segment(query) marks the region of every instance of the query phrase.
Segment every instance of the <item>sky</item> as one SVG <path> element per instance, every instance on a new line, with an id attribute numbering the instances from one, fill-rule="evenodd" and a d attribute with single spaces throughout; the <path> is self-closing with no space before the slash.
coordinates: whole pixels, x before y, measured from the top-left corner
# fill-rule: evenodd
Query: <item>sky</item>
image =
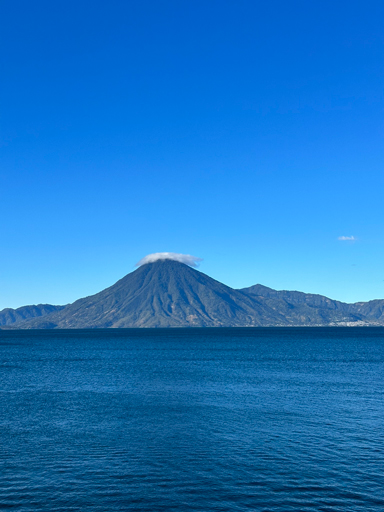
<path id="1" fill-rule="evenodd" d="M 135 264 L 149 253 L 174 252 L 203 258 L 199 270 L 232 287 L 239 288 L 260 283 L 273 288 L 317 293 L 348 302 L 384 298 L 384 117 L 383 1 L 298 1 L 190 0 L 28 1 L 0 2 L 0 201 L 1 231 L 0 254 L 0 309 L 38 303 L 65 304 L 100 291 L 135 269 Z"/>

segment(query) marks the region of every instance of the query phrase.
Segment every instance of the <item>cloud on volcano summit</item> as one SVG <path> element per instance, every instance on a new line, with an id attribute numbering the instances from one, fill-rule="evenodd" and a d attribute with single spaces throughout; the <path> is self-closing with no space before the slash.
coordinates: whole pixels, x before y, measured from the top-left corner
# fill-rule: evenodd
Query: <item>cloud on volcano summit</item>
<path id="1" fill-rule="evenodd" d="M 136 265 L 138 267 L 148 263 L 152 263 L 159 260 L 172 260 L 180 262 L 195 268 L 198 267 L 202 259 L 191 255 L 185 254 L 176 253 L 168 252 L 164 252 L 160 253 L 156 253 L 150 254 L 141 259 Z"/>

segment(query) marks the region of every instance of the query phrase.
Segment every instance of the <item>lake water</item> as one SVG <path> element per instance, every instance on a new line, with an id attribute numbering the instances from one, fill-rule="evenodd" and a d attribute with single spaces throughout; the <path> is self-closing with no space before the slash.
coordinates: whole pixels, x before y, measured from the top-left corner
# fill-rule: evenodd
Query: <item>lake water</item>
<path id="1" fill-rule="evenodd" d="M 384 328 L 271 328 L 267 329 L 194 329 L 70 331 L 0 331 L 0 510 L 66 512 L 175 511 L 380 511 L 384 508 Z"/>

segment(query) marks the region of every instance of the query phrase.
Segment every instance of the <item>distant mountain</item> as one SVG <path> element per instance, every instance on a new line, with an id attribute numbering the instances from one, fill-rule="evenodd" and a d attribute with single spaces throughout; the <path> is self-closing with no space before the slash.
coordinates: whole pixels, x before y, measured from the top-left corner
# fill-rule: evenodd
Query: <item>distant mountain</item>
<path id="1" fill-rule="evenodd" d="M 44 306 L 46 308 L 56 308 L 49 312 L 24 319 L 20 321 L 3 325 L 23 329 L 78 328 L 175 327 L 206 327 L 289 326 L 362 325 L 364 324 L 384 325 L 384 301 L 372 301 L 368 303 L 347 304 L 318 295 L 286 291 L 276 291 L 261 285 L 257 285 L 241 290 L 235 290 L 219 282 L 181 262 L 167 259 L 145 264 L 126 276 L 110 287 L 92 296 L 80 299 L 66 307 Z"/>
<path id="2" fill-rule="evenodd" d="M 14 325 L 31 318 L 39 317 L 43 317 L 55 311 L 63 310 L 65 306 L 59 306 L 44 304 L 40 304 L 38 305 L 33 305 L 25 306 L 15 309 L 7 308 L 0 311 L 0 326 Z"/>
<path id="3" fill-rule="evenodd" d="M 296 308 L 304 305 L 317 310 L 323 315 L 329 310 L 329 322 L 342 321 L 334 316 L 339 317 L 338 313 L 349 315 L 357 321 L 365 322 L 367 323 L 384 325 L 384 299 L 373 300 L 368 302 L 346 303 L 330 299 L 322 295 L 303 293 L 304 292 L 282 290 L 278 291 L 259 284 L 250 287 L 241 289 L 241 291 L 255 297 L 263 297 L 269 299 L 275 299 L 282 300 Z"/>
<path id="4" fill-rule="evenodd" d="M 360 302 L 348 305 L 348 311 L 354 314 L 359 315 L 365 318 L 365 320 L 372 323 L 377 322 L 384 326 L 384 300 L 377 299 L 366 302 Z"/>
<path id="5" fill-rule="evenodd" d="M 260 296 L 270 298 L 281 299 L 292 305 L 306 305 L 310 307 L 348 312 L 348 308 L 349 304 L 327 298 L 327 297 L 315 294 L 310 294 L 297 291 L 290 291 L 284 290 L 278 291 L 259 284 L 250 287 L 241 289 L 241 291 L 253 296 Z"/>

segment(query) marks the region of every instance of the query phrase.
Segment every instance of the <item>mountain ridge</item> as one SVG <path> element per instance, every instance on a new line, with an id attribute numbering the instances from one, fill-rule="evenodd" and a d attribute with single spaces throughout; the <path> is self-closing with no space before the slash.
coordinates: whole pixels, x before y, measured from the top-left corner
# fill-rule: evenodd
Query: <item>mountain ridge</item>
<path id="1" fill-rule="evenodd" d="M 244 292 L 254 296 L 273 297 L 284 300 L 294 305 L 304 303 L 310 307 L 321 307 L 322 309 L 337 310 L 350 314 L 361 316 L 361 320 L 365 320 L 380 321 L 384 324 L 384 299 L 375 299 L 367 302 L 347 303 L 335 300 L 319 294 L 303 293 L 305 292 L 282 290 L 275 290 L 262 285 L 258 284 L 246 288 L 240 289 Z"/>
<path id="2" fill-rule="evenodd" d="M 33 318 L 38 317 L 42 317 L 46 316 L 55 311 L 57 311 L 65 308 L 67 306 L 62 306 L 46 304 L 40 304 L 36 305 L 29 305 L 20 307 L 15 309 L 11 308 L 6 308 L 0 311 L 0 326 L 6 326 L 21 322 Z"/>

